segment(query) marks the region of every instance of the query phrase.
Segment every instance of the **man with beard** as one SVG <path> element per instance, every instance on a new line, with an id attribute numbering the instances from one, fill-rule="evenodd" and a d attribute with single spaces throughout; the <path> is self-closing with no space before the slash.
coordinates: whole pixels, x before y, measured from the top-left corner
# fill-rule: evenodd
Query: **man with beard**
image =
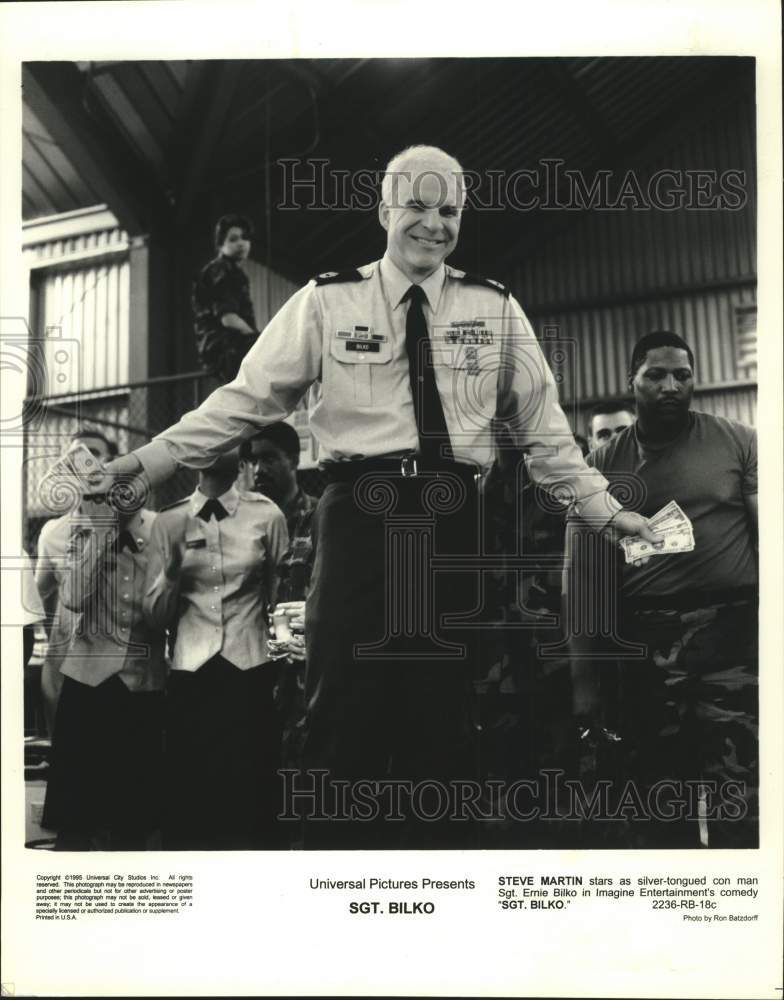
<path id="1" fill-rule="evenodd" d="M 633 650 L 619 660 L 616 718 L 605 719 L 624 742 L 630 775 L 643 793 L 662 780 L 683 782 L 684 806 L 663 801 L 653 823 L 635 825 L 633 839 L 642 847 L 647 839 L 663 846 L 755 846 L 757 771 L 757 454 L 755 430 L 736 421 L 691 410 L 694 387 L 694 354 L 686 341 L 670 331 L 657 331 L 641 338 L 633 349 L 628 382 L 636 401 L 637 421 L 589 456 L 588 462 L 612 481 L 624 481 L 637 495 L 637 510 L 651 518 L 674 499 L 693 526 L 694 550 L 652 555 L 644 564 L 616 566 L 621 578 L 617 639 L 644 647 L 645 659 L 633 659 Z M 587 548 L 574 545 L 581 528 L 570 525 L 571 572 L 578 574 L 578 586 L 595 588 L 600 579 L 606 584 L 605 603 L 614 585 L 593 566 L 578 565 Z M 580 713 L 600 712 L 596 671 L 576 663 L 576 699 Z"/>

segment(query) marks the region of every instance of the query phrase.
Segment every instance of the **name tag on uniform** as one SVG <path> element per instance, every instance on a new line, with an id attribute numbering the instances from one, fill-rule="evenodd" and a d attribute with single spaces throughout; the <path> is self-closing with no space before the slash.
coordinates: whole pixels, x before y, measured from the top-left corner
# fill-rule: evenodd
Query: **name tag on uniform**
<path id="1" fill-rule="evenodd" d="M 350 340 L 346 342 L 345 347 L 347 351 L 351 351 L 367 353 L 379 353 L 381 345 L 376 342 Z"/>
<path id="2" fill-rule="evenodd" d="M 186 549 L 196 549 L 206 547 L 207 543 L 206 539 L 202 537 L 203 538 L 190 539 L 186 539 L 185 545 Z"/>

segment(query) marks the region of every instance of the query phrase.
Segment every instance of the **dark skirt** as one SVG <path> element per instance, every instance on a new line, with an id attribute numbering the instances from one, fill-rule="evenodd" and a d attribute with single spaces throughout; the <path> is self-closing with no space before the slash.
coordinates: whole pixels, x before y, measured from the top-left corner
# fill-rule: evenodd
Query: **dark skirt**
<path id="1" fill-rule="evenodd" d="M 160 827 L 163 754 L 163 692 L 133 692 L 115 675 L 94 688 L 65 676 L 56 716 L 51 761 L 42 826 L 58 831 L 58 847 L 62 849 L 99 849 L 130 850 L 153 846 L 148 840 Z"/>
<path id="2" fill-rule="evenodd" d="M 212 850 L 271 849 L 282 846 L 276 815 L 280 811 L 279 774 L 281 732 L 273 700 L 275 671 L 270 663 L 242 671 L 218 655 L 194 672 L 171 671 L 166 698 L 166 811 L 163 836 L 164 849 Z"/>

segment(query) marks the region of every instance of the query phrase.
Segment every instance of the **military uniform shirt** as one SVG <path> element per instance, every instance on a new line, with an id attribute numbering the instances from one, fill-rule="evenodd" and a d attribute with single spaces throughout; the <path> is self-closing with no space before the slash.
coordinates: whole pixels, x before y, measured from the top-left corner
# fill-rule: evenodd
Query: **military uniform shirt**
<path id="1" fill-rule="evenodd" d="M 233 487 L 218 499 L 229 516 L 203 521 L 198 515 L 208 499 L 199 491 L 158 515 L 153 533 L 144 607 L 149 621 L 160 628 L 176 626 L 177 633 L 171 669 L 194 671 L 218 654 L 240 669 L 248 669 L 269 660 L 266 612 L 275 597 L 277 564 L 289 545 L 285 519 L 278 506 L 260 493 L 240 491 Z M 181 537 L 184 526 L 184 546 L 183 559 L 178 579 L 172 582 L 166 575 L 173 539 Z"/>
<path id="2" fill-rule="evenodd" d="M 63 605 L 76 614 L 73 637 L 61 667 L 62 674 L 93 688 L 116 674 L 131 692 L 159 691 L 164 687 L 166 670 L 162 632 L 149 628 L 144 619 L 142 607 L 150 533 L 157 515 L 145 509 L 134 514 L 125 529 L 133 539 L 137 552 L 125 548 L 117 552 L 120 526 L 89 521 L 75 514 L 71 515 L 71 540 L 68 547 L 68 571 L 63 575 L 61 594 Z"/>
<path id="3" fill-rule="evenodd" d="M 222 452 L 249 437 L 260 427 L 286 418 L 312 383 L 321 382 L 322 391 L 310 411 L 310 424 L 324 463 L 417 452 L 418 441 L 405 340 L 408 302 L 403 300 L 411 283 L 385 255 L 384 259 L 344 275 L 315 278 L 284 305 L 247 355 L 235 380 L 217 390 L 198 408 L 136 453 L 153 485 L 171 475 L 178 465 L 206 469 Z M 444 265 L 420 284 L 426 294 L 425 311 L 433 353 L 435 374 L 456 461 L 488 469 L 495 456 L 493 425 L 497 419 L 508 425 L 515 446 L 526 450 L 531 477 L 546 486 L 561 485 L 564 498 L 575 503 L 574 509 L 602 524 L 621 508 L 607 493 L 605 477 L 586 466 L 558 402 L 557 387 L 529 323 L 519 304 L 500 286 Z"/>
<path id="4" fill-rule="evenodd" d="M 62 582 L 67 570 L 67 556 L 72 527 L 71 514 L 66 514 L 60 517 L 50 519 L 43 525 L 38 539 L 35 581 L 41 599 L 51 618 L 51 623 L 48 630 L 45 666 L 53 672 L 58 671 L 67 652 L 74 629 L 74 615 L 62 604 Z"/>

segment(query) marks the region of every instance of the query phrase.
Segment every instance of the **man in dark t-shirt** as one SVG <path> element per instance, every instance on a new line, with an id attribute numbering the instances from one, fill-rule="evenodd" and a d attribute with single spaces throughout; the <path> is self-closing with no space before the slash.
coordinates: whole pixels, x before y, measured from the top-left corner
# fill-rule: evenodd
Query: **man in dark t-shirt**
<path id="1" fill-rule="evenodd" d="M 624 563 L 616 550 L 586 547 L 583 528 L 571 522 L 567 534 L 566 610 L 573 635 L 573 684 L 577 714 L 596 713 L 593 722 L 617 731 L 623 743 L 630 777 L 643 797 L 642 823 L 631 823 L 631 846 L 752 846 L 756 845 L 757 729 L 757 451 L 755 430 L 733 420 L 690 410 L 694 389 L 694 357 L 691 348 L 673 332 L 656 332 L 640 339 L 633 351 L 629 382 L 635 396 L 638 421 L 588 457 L 588 463 L 602 472 L 627 506 L 650 518 L 674 499 L 693 526 L 694 550 L 654 556 L 639 565 Z M 613 608 L 614 592 L 619 593 L 617 618 L 602 623 L 579 621 L 588 596 L 602 609 Z M 617 672 L 596 669 L 589 653 L 598 651 L 617 666 Z"/>
<path id="2" fill-rule="evenodd" d="M 214 373 L 223 383 L 233 380 L 244 357 L 258 337 L 248 278 L 242 266 L 250 251 L 252 226 L 249 220 L 240 215 L 224 215 L 216 224 L 215 240 L 218 255 L 203 268 L 193 286 L 192 302 L 197 349 L 201 366 Z"/>

